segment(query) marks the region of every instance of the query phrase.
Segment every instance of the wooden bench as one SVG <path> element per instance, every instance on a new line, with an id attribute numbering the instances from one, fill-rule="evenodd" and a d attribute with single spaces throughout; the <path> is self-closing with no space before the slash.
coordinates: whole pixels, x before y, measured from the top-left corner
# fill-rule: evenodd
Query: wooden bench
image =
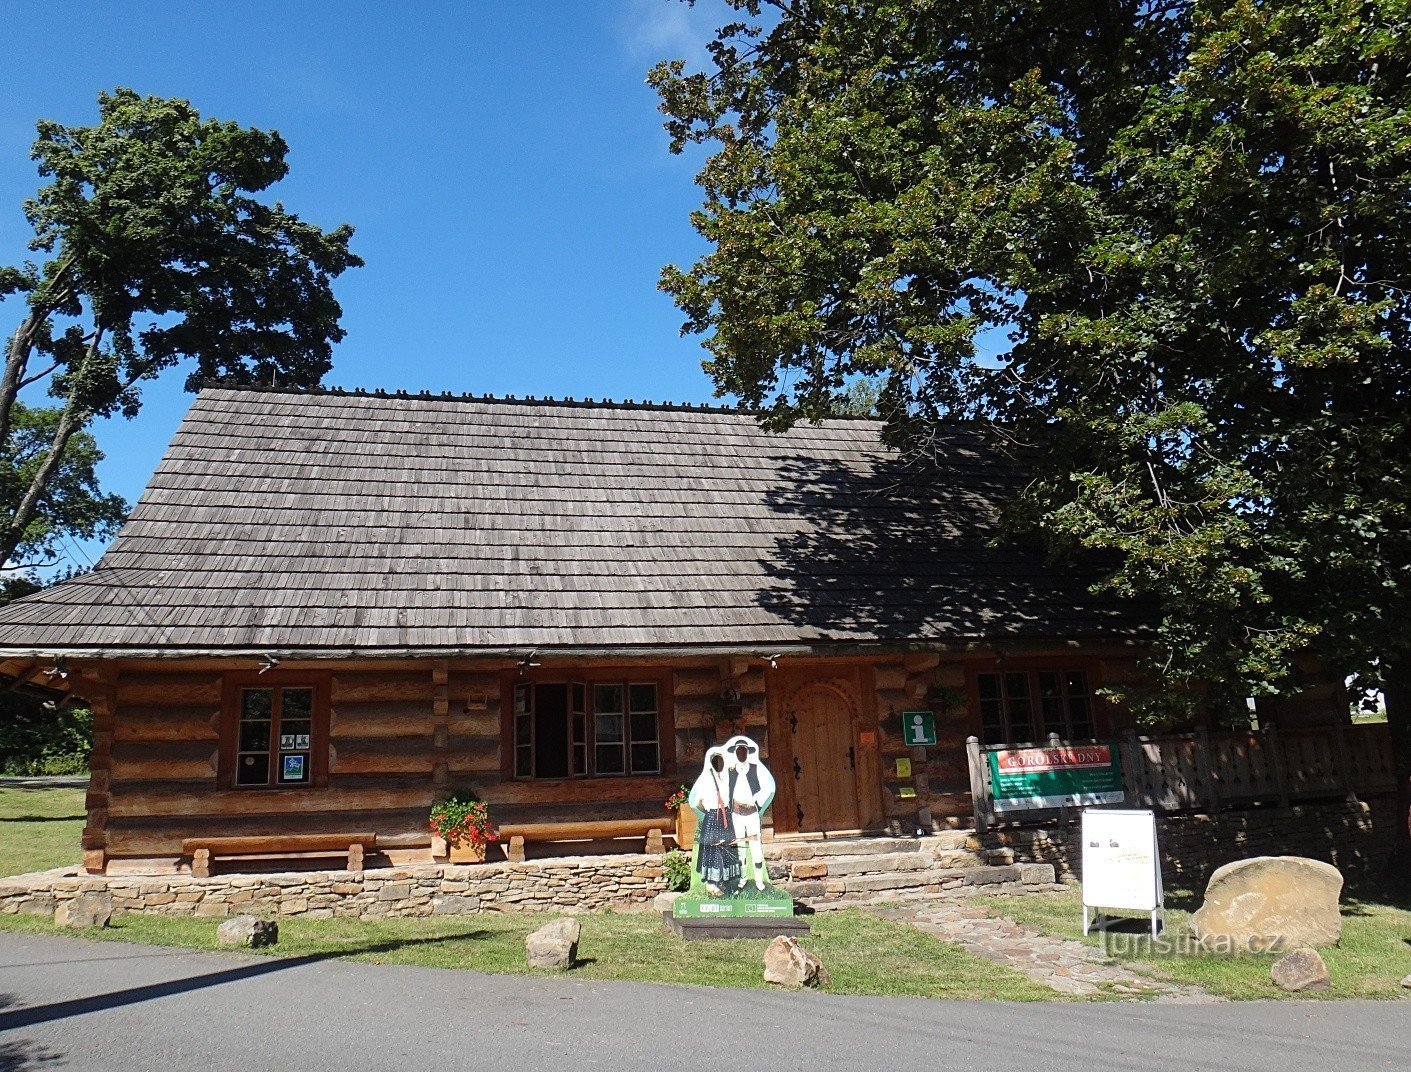
<path id="1" fill-rule="evenodd" d="M 363 871 L 365 853 L 376 848 L 376 835 L 372 833 L 272 835 L 266 836 L 227 836 L 183 839 L 181 851 L 192 859 L 192 876 L 202 878 L 209 877 L 212 863 L 217 857 L 252 856 L 273 856 L 299 854 L 320 855 L 346 855 L 348 871 Z"/>
<path id="2" fill-rule="evenodd" d="M 658 855 L 665 851 L 663 840 L 664 833 L 671 829 L 671 817 L 659 818 L 537 823 L 516 823 L 500 825 L 500 836 L 507 846 L 508 859 L 512 862 L 524 862 L 524 846 L 526 842 L 548 842 L 578 840 L 602 840 L 631 837 L 645 837 L 644 852 Z"/>

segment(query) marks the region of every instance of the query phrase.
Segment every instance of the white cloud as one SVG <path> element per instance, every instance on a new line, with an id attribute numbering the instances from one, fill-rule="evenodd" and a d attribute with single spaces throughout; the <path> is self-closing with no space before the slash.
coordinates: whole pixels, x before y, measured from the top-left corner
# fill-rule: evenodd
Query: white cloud
<path id="1" fill-rule="evenodd" d="M 687 60 L 689 66 L 697 68 L 705 65 L 708 59 L 706 47 L 718 25 L 730 20 L 731 9 L 713 0 L 702 0 L 693 6 L 681 0 L 623 0 L 618 21 L 623 46 L 633 57 L 652 61 L 676 59 Z"/>

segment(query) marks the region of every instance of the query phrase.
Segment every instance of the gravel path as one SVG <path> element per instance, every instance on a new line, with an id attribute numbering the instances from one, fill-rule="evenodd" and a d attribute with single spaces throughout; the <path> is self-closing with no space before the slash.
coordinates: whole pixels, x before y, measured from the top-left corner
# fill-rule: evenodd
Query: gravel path
<path id="1" fill-rule="evenodd" d="M 985 907 L 963 902 L 937 899 L 909 904 L 901 908 L 870 908 L 875 915 L 906 923 L 973 953 L 1017 970 L 1060 993 L 1078 997 L 1112 993 L 1131 996 L 1158 997 L 1168 1001 L 1205 1002 L 1220 1000 L 1197 988 L 1185 987 L 1148 978 L 1109 961 L 1099 950 L 1079 942 L 1047 936 L 1035 928 L 990 913 Z"/>

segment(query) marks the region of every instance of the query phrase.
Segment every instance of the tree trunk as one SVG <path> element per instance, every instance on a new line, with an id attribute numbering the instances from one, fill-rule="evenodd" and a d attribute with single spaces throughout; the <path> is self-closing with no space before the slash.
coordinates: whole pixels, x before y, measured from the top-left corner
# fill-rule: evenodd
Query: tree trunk
<path id="1" fill-rule="evenodd" d="M 1411 657 L 1403 656 L 1386 665 L 1383 689 L 1396 773 L 1396 818 L 1393 854 L 1388 866 L 1388 876 L 1401 891 L 1411 891 Z"/>

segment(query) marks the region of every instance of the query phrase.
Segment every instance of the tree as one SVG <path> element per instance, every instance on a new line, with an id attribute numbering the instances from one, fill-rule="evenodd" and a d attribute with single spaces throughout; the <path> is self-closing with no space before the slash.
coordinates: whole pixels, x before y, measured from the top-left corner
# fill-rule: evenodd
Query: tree
<path id="1" fill-rule="evenodd" d="M 699 177 L 706 201 L 693 220 L 711 248 L 690 269 L 666 268 L 662 282 L 687 315 L 685 330 L 705 335 L 717 386 L 763 408 L 771 427 L 825 415 L 851 376 L 884 374 L 889 442 L 924 452 L 928 425 L 948 414 L 990 419 L 1005 439 L 1037 449 L 1035 480 L 1014 513 L 1015 524 L 1036 526 L 1059 550 L 1083 547 L 1122 552 L 1110 589 L 1158 599 L 1163 610 L 1151 665 L 1157 688 L 1131 699 L 1152 719 L 1241 709 L 1243 699 L 1295 689 L 1303 662 L 1318 658 L 1387 693 L 1404 819 L 1411 822 L 1411 434 L 1406 415 L 1411 359 L 1411 12 L 1395 0 L 948 2 L 944 0 L 729 0 L 744 17 L 716 34 L 708 73 L 664 63 L 652 72 L 676 151 L 693 142 L 715 147 Z M 996 360 L 980 359 L 977 337 L 1001 333 L 1010 343 Z M 1411 869 L 1411 831 L 1401 822 L 1402 867 Z"/>
<path id="2" fill-rule="evenodd" d="M 315 385 L 331 365 L 331 345 L 344 337 L 331 280 L 362 261 L 348 250 L 352 229 L 345 225 L 326 232 L 273 203 L 254 198 L 287 174 L 287 145 L 279 134 L 203 118 L 187 101 L 147 97 L 121 89 L 99 95 L 99 124 L 80 128 L 42 120 L 32 152 L 42 176 L 52 179 L 24 207 L 40 262 L 0 269 L 0 298 L 22 298 L 24 310 L 6 348 L 0 384 L 0 497 L 0 563 L 11 567 L 52 551 L 64 535 L 87 537 L 109 533 L 120 519 L 125 504 L 99 490 L 93 467 L 102 457 L 86 427 L 95 417 L 138 412 L 142 384 L 190 358 L 195 363 L 186 383 L 192 390 L 205 379 Z M 27 403 L 26 391 L 46 390 L 58 405 Z"/>

